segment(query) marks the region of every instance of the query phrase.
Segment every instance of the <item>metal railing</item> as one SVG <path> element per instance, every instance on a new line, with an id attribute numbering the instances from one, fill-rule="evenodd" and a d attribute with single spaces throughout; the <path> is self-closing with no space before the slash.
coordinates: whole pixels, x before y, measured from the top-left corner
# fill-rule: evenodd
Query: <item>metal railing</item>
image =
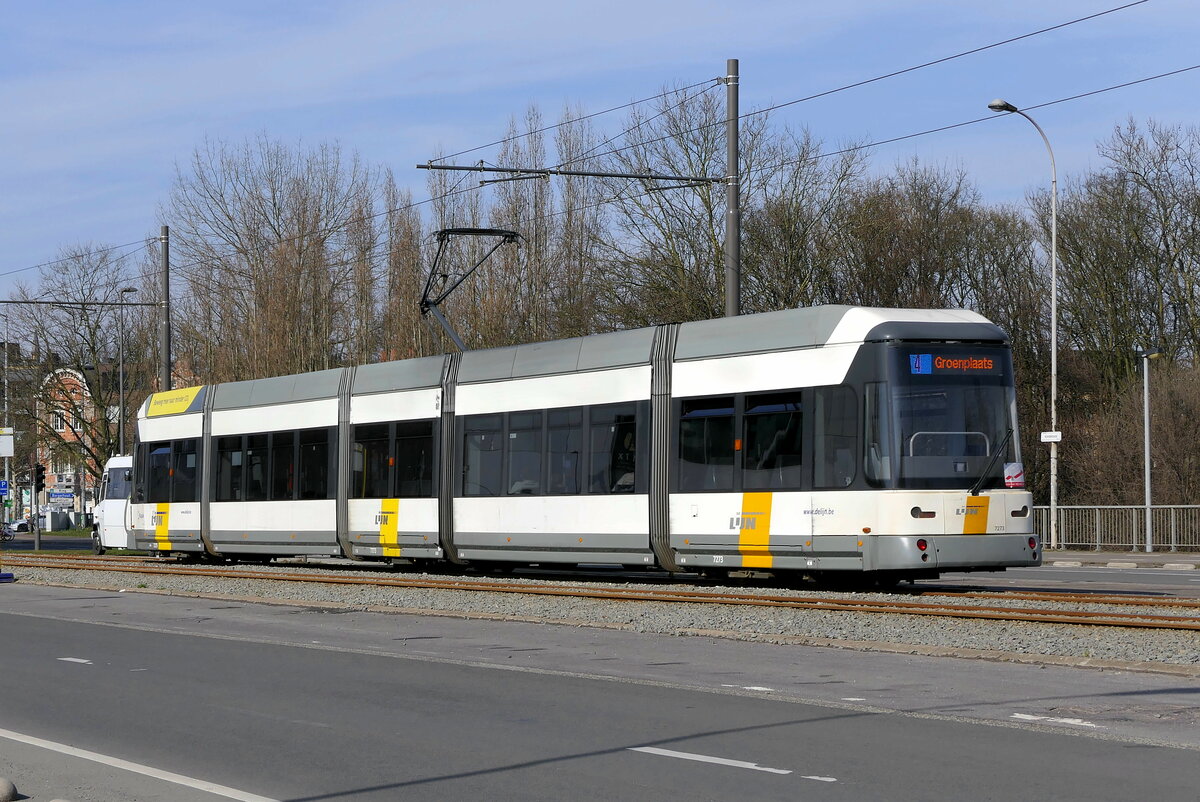
<path id="1" fill-rule="evenodd" d="M 1145 551 L 1145 506 L 1068 506 L 1058 505 L 1058 548 L 1068 549 Z M 1200 551 L 1200 505 L 1156 505 L 1151 508 L 1152 520 L 1152 546 L 1155 551 Z M 1045 546 L 1049 548 L 1050 514 L 1048 506 L 1034 506 L 1034 531 L 1042 535 Z"/>

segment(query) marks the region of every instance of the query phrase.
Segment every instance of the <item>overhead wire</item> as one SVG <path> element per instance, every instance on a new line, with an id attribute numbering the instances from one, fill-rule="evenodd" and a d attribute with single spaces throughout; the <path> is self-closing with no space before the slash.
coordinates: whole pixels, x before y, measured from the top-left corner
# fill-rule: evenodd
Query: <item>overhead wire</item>
<path id="1" fill-rule="evenodd" d="M 714 79 L 710 79 L 681 88 L 683 90 L 669 90 L 653 96 L 589 114 L 553 125 L 505 138 L 486 144 L 444 156 L 432 158 L 429 163 L 436 161 L 443 161 L 480 150 L 514 141 L 535 134 L 542 133 L 585 120 L 628 108 L 665 97 L 675 91 L 686 91 L 709 83 Z"/>
<path id="2" fill-rule="evenodd" d="M 938 133 L 997 119 L 1002 115 L 993 114 L 888 138 L 860 144 L 822 153 L 801 159 L 793 159 L 753 168 L 750 172 L 764 172 L 797 165 Z M 1092 96 L 1119 89 L 1200 69 L 1200 64 L 1190 66 L 1098 89 L 1023 107 L 1022 110 L 1030 111 Z M 613 202 L 614 198 L 545 214 L 538 219 L 545 220 L 594 208 Z M 635 197 L 642 197 L 650 194 L 649 190 Z"/>
<path id="3" fill-rule="evenodd" d="M 1143 4 L 1150 0 L 1137 0 L 1099 12 L 902 69 L 740 115 L 738 119 L 745 119 L 876 82 L 1026 39 Z M 675 94 L 711 84 L 714 78 L 677 89 L 549 126 L 437 158 L 430 161 L 442 161 L 489 147 L 529 136 Z M 385 215 L 405 211 L 479 189 L 477 185 L 459 190 L 460 180 L 451 191 L 444 194 L 366 216 L 363 220 L 372 220 Z M 836 155 L 847 151 L 886 144 L 981 122 L 985 117 L 893 138 L 824 155 Z M 1194 66 L 1171 72 L 1027 108 L 1038 108 L 1188 71 Z M 312 236 L 333 233 L 334 230 L 306 232 L 273 242 L 264 249 Z M 672 138 L 664 136 L 602 153 L 599 157 L 617 154 L 635 147 L 642 147 Z M 66 257 L 0 274 L 0 278 L 17 273 L 70 261 L 71 257 Z M 145 249 L 149 244 L 145 239 L 102 249 L 89 253 L 97 254 L 141 244 Z M 716 125 L 724 125 L 725 121 L 695 128 L 684 133 L 694 133 Z M 184 269 L 206 263 L 201 261 L 180 265 L 177 269 Z M 231 257 L 241 255 L 235 251 L 225 255 Z M 660 116 L 670 110 L 665 110 L 656 116 Z"/>
<path id="4" fill-rule="evenodd" d="M 110 246 L 67 256 L 45 262 L 14 269 L 0 273 L 0 278 L 6 277 L 33 270 L 56 266 L 90 256 L 102 255 L 113 251 L 138 245 L 143 246 L 139 250 L 149 246 L 144 238 L 132 242 Z M 129 254 L 124 254 L 121 256 L 127 256 L 138 251 L 133 251 Z"/>
<path id="5" fill-rule="evenodd" d="M 739 121 L 770 113 L 777 110 L 842 92 L 960 58 L 1019 41 L 1090 20 L 1148 2 L 1150 0 L 1136 0 L 1130 3 L 1017 36 L 1009 38 L 871 78 L 862 80 L 800 98 L 744 113 L 737 116 Z M 600 157 L 618 154 L 636 147 L 643 147 L 673 138 L 683 134 L 696 133 L 713 127 L 726 125 L 726 120 L 721 120 L 667 136 L 660 137 L 599 154 Z"/>
<path id="6" fill-rule="evenodd" d="M 1027 33 L 882 75 L 849 84 L 805 97 L 741 115 L 739 120 L 767 113 L 777 109 L 833 94 L 945 62 L 1066 27 L 1148 2 L 1150 0 L 1136 0 L 1130 3 Z M 489 147 L 540 133 L 613 111 L 694 89 L 711 83 L 711 79 L 677 89 L 664 92 L 650 98 L 546 127 L 431 160 L 430 165 L 434 161 L 442 161 Z M 387 209 L 364 218 L 368 220 L 441 200 L 459 193 L 454 192 L 393 209 Z M 650 145 L 672 138 L 665 136 L 599 154 L 598 157 L 615 155 L 635 147 Z M 311 235 L 306 233 L 272 243 L 272 247 Z M 693 133 L 717 125 L 725 125 L 723 121 L 691 129 L 682 133 Z M 478 191 L 477 187 L 468 187 L 465 191 Z M 461 179 L 455 186 L 462 184 Z"/>
<path id="7" fill-rule="evenodd" d="M 803 159 L 794 159 L 757 167 L 752 172 L 762 172 L 774 170 L 925 136 L 997 119 L 998 115 L 993 113 L 985 116 L 825 152 Z M 1200 69 L 1199 64 L 1118 84 L 1024 107 L 1025 110 L 1035 110 L 1140 84 Z M 544 220 L 601 207 L 616 201 L 620 195 L 628 195 L 632 198 L 643 197 L 651 194 L 649 190 L 632 196 L 624 189 L 613 197 L 545 214 L 538 219 Z M 480 187 L 473 186 L 461 188 L 437 197 L 414 202 L 405 206 L 389 209 L 367 218 L 409 210 L 427 204 L 475 191 Z M 204 281 L 203 277 L 190 276 L 190 279 L 208 291 L 235 288 Z M 203 260 L 178 265 L 176 269 L 182 270 L 209 263 Z M 391 244 L 387 242 L 382 242 L 370 250 L 386 250 Z M 332 266 L 344 266 L 350 262 L 335 262 Z M 236 252 L 216 257 L 241 256 Z"/>

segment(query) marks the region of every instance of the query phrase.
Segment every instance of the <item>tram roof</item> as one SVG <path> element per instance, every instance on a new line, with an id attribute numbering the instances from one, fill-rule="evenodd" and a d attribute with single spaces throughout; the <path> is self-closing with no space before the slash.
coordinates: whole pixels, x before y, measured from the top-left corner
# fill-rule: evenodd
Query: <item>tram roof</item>
<path id="1" fill-rule="evenodd" d="M 953 340 L 1007 342 L 1006 333 L 982 316 L 967 310 L 897 309 L 826 305 L 683 323 L 679 327 L 674 359 L 682 361 L 831 345 L 893 340 Z M 465 383 L 649 365 L 657 326 L 632 330 L 465 352 L 458 372 L 458 382 Z M 224 383 L 214 386 L 213 409 L 225 409 L 337 397 L 346 369 L 337 368 L 311 373 Z M 351 393 L 360 394 L 440 386 L 446 356 L 435 356 L 358 366 L 354 371 Z"/>
<path id="2" fill-rule="evenodd" d="M 897 339 L 930 340 L 1008 341 L 1004 332 L 979 314 L 966 310 L 890 309 L 834 305 L 826 305 L 684 323 L 680 325 L 675 351 L 675 361 L 722 357 L 784 350 Z M 621 332 L 465 352 L 457 378 L 464 383 L 650 364 L 656 326 Z"/>
<path id="3" fill-rule="evenodd" d="M 214 389 L 213 409 L 228 409 L 331 398 L 337 397 L 344 369 L 335 368 L 316 372 L 217 384 Z"/>

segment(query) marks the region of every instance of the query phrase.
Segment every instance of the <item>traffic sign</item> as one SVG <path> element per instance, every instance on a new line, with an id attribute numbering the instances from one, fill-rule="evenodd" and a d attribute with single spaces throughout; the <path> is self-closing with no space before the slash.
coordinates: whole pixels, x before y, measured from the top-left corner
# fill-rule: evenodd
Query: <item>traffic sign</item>
<path id="1" fill-rule="evenodd" d="M 51 500 L 72 500 L 74 497 L 74 492 L 58 491 L 50 491 L 48 495 Z"/>
<path id="2" fill-rule="evenodd" d="M 9 491 L 9 484 L 8 480 L 0 480 L 0 496 L 6 496 Z"/>

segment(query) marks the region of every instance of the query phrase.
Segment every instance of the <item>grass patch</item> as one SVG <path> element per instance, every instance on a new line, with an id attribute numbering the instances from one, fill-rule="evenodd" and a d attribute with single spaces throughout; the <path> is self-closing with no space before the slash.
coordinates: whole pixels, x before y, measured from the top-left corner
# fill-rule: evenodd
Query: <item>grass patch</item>
<path id="1" fill-rule="evenodd" d="M 64 530 L 42 531 L 42 536 L 47 537 L 84 538 L 90 538 L 92 533 L 90 528 L 74 528 Z"/>

